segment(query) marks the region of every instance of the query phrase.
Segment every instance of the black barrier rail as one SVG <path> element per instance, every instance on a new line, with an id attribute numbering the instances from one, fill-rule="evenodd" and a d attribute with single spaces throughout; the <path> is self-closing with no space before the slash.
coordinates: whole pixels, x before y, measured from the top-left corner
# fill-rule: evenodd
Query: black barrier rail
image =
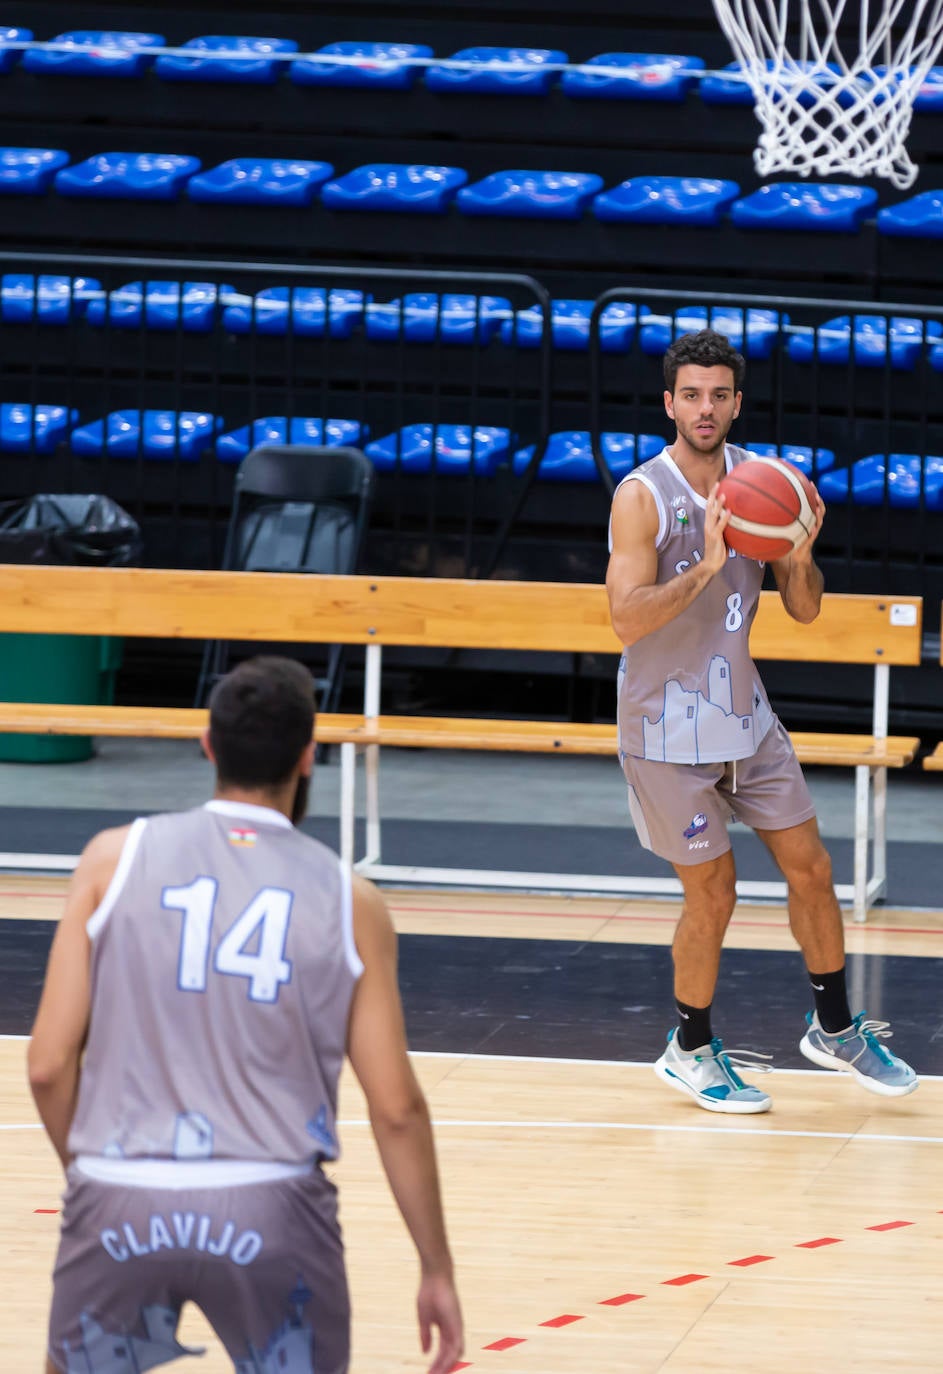
<path id="1" fill-rule="evenodd" d="M 146 562 L 171 566 L 217 566 L 221 553 L 235 470 L 243 453 L 263 442 L 325 442 L 361 446 L 373 459 L 379 478 L 367 557 L 372 571 L 476 576 L 514 490 L 530 485 L 549 433 L 553 375 L 549 294 L 537 280 L 520 274 L 251 263 L 204 259 L 2 253 L 0 268 L 0 494 L 10 499 L 40 491 L 104 491 L 125 506 L 143 526 Z M 518 347 L 523 311 L 529 324 L 527 346 Z"/>
<path id="2" fill-rule="evenodd" d="M 743 406 L 730 437 L 734 442 L 780 452 L 805 468 L 822 492 L 829 513 L 817 547 L 831 590 L 924 595 L 928 624 L 936 621 L 943 583 L 943 309 L 873 302 L 614 288 L 596 299 L 590 325 L 590 425 L 594 458 L 605 490 L 611 494 L 622 473 L 607 435 L 674 435 L 664 411 L 662 357 L 671 338 L 709 324 L 727 335 L 747 359 Z M 630 348 L 619 354 L 606 351 L 606 311 L 630 304 L 637 317 Z"/>

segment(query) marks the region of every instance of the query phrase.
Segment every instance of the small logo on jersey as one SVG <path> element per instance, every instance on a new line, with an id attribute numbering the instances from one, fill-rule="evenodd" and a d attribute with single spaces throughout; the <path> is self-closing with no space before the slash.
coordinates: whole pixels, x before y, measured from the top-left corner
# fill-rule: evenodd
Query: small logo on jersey
<path id="1" fill-rule="evenodd" d="M 685 507 L 678 507 L 675 511 L 675 516 L 680 525 L 687 525 L 689 521 Z"/>
<path id="2" fill-rule="evenodd" d="M 258 837 L 257 832 L 251 828 L 243 827 L 231 827 L 228 832 L 228 838 L 231 845 L 238 847 L 250 848 L 255 845 Z"/>
<path id="3" fill-rule="evenodd" d="M 703 813 L 696 813 L 689 825 L 682 833 L 685 838 L 691 839 L 700 834 L 708 827 L 708 817 Z"/>

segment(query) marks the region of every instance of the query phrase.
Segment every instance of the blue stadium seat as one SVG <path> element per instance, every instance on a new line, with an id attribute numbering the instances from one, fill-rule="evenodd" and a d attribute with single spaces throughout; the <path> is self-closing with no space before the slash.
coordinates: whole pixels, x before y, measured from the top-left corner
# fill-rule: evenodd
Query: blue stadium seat
<path id="1" fill-rule="evenodd" d="M 333 63 L 305 58 L 297 59 L 290 64 L 289 79 L 296 84 L 318 86 L 377 87 L 397 89 L 407 89 L 413 85 L 419 74 L 419 67 L 409 64 L 409 59 L 433 57 L 433 50 L 426 45 L 407 43 L 343 41 L 326 44 L 316 51 L 321 54 L 356 60 Z"/>
<path id="2" fill-rule="evenodd" d="M 254 37 L 239 35 L 208 35 L 190 39 L 180 46 L 195 52 L 194 57 L 160 56 L 155 63 L 155 71 L 160 78 L 171 81 L 234 82 L 250 84 L 272 84 L 277 81 L 284 63 L 270 55 L 298 52 L 298 44 L 293 39 Z M 245 57 L 217 57 L 220 52 L 246 53 Z"/>
<path id="3" fill-rule="evenodd" d="M 817 340 L 819 361 L 827 365 L 848 363 L 852 329 L 851 316 L 841 315 L 825 322 L 817 330 L 809 329 L 793 335 L 788 346 L 789 355 L 795 362 L 808 363 L 815 358 Z M 891 317 L 890 348 L 891 366 L 898 370 L 913 370 L 926 342 L 943 337 L 943 327 L 936 321 L 925 321 L 912 317 Z M 863 367 L 884 367 L 887 360 L 887 319 L 883 316 L 857 314 L 854 318 L 854 358 L 856 365 Z"/>
<path id="4" fill-rule="evenodd" d="M 545 95 L 558 72 L 546 67 L 568 63 L 567 54 L 562 51 L 519 47 L 478 47 L 463 49 L 451 55 L 454 60 L 476 64 L 474 69 L 434 65 L 426 68 L 425 81 L 428 88 L 439 92 L 488 93 L 530 95 Z M 501 68 L 510 62 L 529 69 L 510 71 Z"/>
<path id="5" fill-rule="evenodd" d="M 179 327 L 186 333 L 207 333 L 213 328 L 221 296 L 235 292 L 231 286 L 207 282 L 183 282 L 182 294 L 180 281 L 131 281 L 108 293 L 107 300 L 97 299 L 90 302 L 86 314 L 89 323 L 96 326 L 108 325 L 117 329 L 138 329 L 142 327 L 158 331 L 174 331 Z"/>
<path id="6" fill-rule="evenodd" d="M 68 44 L 72 51 L 32 49 L 24 53 L 23 66 L 29 71 L 46 75 L 139 77 L 155 58 L 146 49 L 165 46 L 165 38 L 160 34 L 101 30 L 73 30 L 59 35 L 50 41 L 57 44 Z"/>
<path id="7" fill-rule="evenodd" d="M 592 452 L 591 437 L 589 431 L 562 431 L 549 435 L 547 447 L 538 467 L 537 478 L 541 481 L 590 483 L 600 479 Z M 657 435 L 643 434 L 638 436 L 638 444 L 634 434 L 615 432 L 603 432 L 600 438 L 604 459 L 613 477 L 619 480 L 635 467 L 637 462 L 643 462 L 661 452 L 665 446 L 665 439 Z M 512 470 L 517 476 L 525 471 L 534 454 L 535 446 L 531 444 L 515 453 Z"/>
<path id="8" fill-rule="evenodd" d="M 443 474 L 467 474 L 473 456 L 474 470 L 478 476 L 490 476 L 510 449 L 512 437 L 508 428 L 479 426 L 473 430 L 466 424 L 411 424 L 367 444 L 364 450 L 378 471 L 394 470 L 398 464 L 404 472 L 423 474 L 433 470 Z"/>
<path id="9" fill-rule="evenodd" d="M 132 409 L 111 412 L 102 419 L 81 426 L 72 431 L 71 450 L 79 456 L 100 457 L 104 451 L 109 457 L 196 461 L 213 440 L 214 435 L 223 425 L 223 419 L 204 412 Z"/>
<path id="10" fill-rule="evenodd" d="M 85 314 L 88 304 L 102 294 L 101 283 L 95 279 L 78 276 L 43 274 L 38 279 L 32 274 L 4 274 L 0 280 L 0 318 L 6 323 L 31 324 L 34 320 L 43 325 L 61 326 Z"/>
<path id="11" fill-rule="evenodd" d="M 201 167 L 198 157 L 170 154 L 109 152 L 95 155 L 56 174 L 55 189 L 60 195 L 74 197 L 91 197 L 170 201 L 179 198 L 185 181 Z"/>
<path id="12" fill-rule="evenodd" d="M 764 186 L 750 195 L 733 203 L 730 213 L 734 223 L 740 228 L 782 230 L 808 230 L 820 232 L 856 232 L 877 201 L 877 192 L 871 187 L 824 183 L 800 183 L 784 182 Z"/>
<path id="13" fill-rule="evenodd" d="M 324 423 L 317 417 L 296 417 L 289 420 L 284 416 L 266 416 L 220 436 L 216 442 L 216 453 L 218 460 L 226 462 L 240 462 L 249 450 L 264 444 L 335 446 L 361 446 L 368 434 L 368 427 L 356 421 L 344 419 L 329 419 Z"/>
<path id="14" fill-rule="evenodd" d="M 61 150 L 34 148 L 1 147 L 0 152 L 0 195 L 43 195 L 57 172 L 68 164 L 70 154 Z"/>
<path id="15" fill-rule="evenodd" d="M 266 158 L 234 158 L 191 178 L 187 184 L 187 195 L 195 201 L 231 204 L 264 204 L 282 206 L 307 206 L 312 202 L 319 188 L 334 172 L 333 166 L 327 162 Z"/>
<path id="16" fill-rule="evenodd" d="M 683 102 L 691 86 L 705 68 L 703 59 L 686 55 L 627 52 L 612 52 L 598 55 L 563 74 L 562 87 L 567 95 L 580 99 L 611 99 Z M 593 71 L 597 67 L 605 70 L 601 72 Z"/>
<path id="17" fill-rule="evenodd" d="M 512 313 L 511 301 L 502 297 L 452 293 L 411 293 L 400 299 L 368 305 L 366 309 L 366 334 L 369 339 L 386 342 L 396 342 L 401 336 L 405 341 L 417 343 L 432 343 L 438 340 L 448 345 L 488 344 Z"/>
<path id="18" fill-rule="evenodd" d="M 914 102 L 914 110 L 918 113 L 943 113 L 943 66 L 932 66 L 929 71 Z"/>
<path id="19" fill-rule="evenodd" d="M 739 350 L 743 349 L 748 357 L 764 359 L 769 357 L 785 326 L 789 324 L 789 317 L 767 309 L 753 308 L 742 311 L 730 306 L 705 307 L 699 306 L 685 306 L 672 315 L 651 314 L 641 325 L 640 342 L 643 353 L 661 355 L 674 340 L 686 333 L 698 331 L 709 327 L 726 336 L 733 347 Z M 746 341 L 744 346 L 744 313 L 746 317 Z"/>
<path id="20" fill-rule="evenodd" d="M 551 336 L 553 348 L 565 351 L 588 351 L 591 317 L 594 304 L 592 300 L 554 299 L 551 303 Z M 604 353 L 628 352 L 634 336 L 637 316 L 636 306 L 627 302 L 615 302 L 603 308 L 599 323 L 600 348 Z M 537 348 L 543 337 L 543 311 L 535 305 L 517 311 L 513 319 L 507 320 L 501 326 L 501 341 L 510 346 Z M 643 306 L 641 312 L 643 318 L 650 312 Z"/>
<path id="21" fill-rule="evenodd" d="M 31 42 L 35 34 L 29 29 L 17 27 L 1 27 L 0 32 L 0 74 L 8 72 L 20 58 L 21 52 L 15 45 L 19 42 Z"/>
<path id="22" fill-rule="evenodd" d="M 943 238 L 943 189 L 925 191 L 895 205 L 883 208 L 877 213 L 877 224 L 879 232 L 889 236 L 934 238 Z"/>
<path id="23" fill-rule="evenodd" d="M 322 189 L 322 203 L 332 209 L 444 214 L 457 191 L 468 179 L 463 168 L 418 164 L 376 163 L 356 168 L 337 179 L 327 182 Z"/>
<path id="24" fill-rule="evenodd" d="M 939 344 L 931 348 L 930 355 L 930 363 L 932 368 L 936 371 L 943 372 L 943 344 Z"/>
<path id="25" fill-rule="evenodd" d="M 507 170 L 493 173 L 458 192 L 457 201 L 459 209 L 466 215 L 495 216 L 576 220 L 581 218 L 587 203 L 603 186 L 603 178 L 596 174 L 575 172 L 553 172 L 526 170 Z"/>
<path id="26" fill-rule="evenodd" d="M 321 287 L 275 287 L 263 289 L 255 297 L 234 293 L 232 301 L 224 300 L 223 327 L 234 335 L 255 332 L 260 334 L 285 335 L 289 326 L 289 314 L 293 334 L 320 338 L 326 331 L 331 338 L 348 338 L 363 318 L 364 296 L 360 291 L 334 288 L 329 293 Z"/>
<path id="27" fill-rule="evenodd" d="M 723 70 L 731 75 L 711 75 L 702 79 L 699 86 L 699 94 L 706 104 L 721 105 L 753 106 L 754 102 L 753 90 L 742 74 L 743 68 L 739 62 L 732 62 Z M 836 78 L 842 77 L 841 68 L 835 63 L 827 63 L 826 67 L 829 73 Z M 795 61 L 794 66 L 803 71 L 808 71 L 819 64 L 807 61 Z M 839 105 L 846 107 L 853 103 L 854 96 L 842 92 L 839 97 Z M 814 102 L 810 96 L 801 94 L 799 104 L 807 108 Z M 766 68 L 770 71 L 777 69 L 777 64 L 771 59 L 767 59 Z"/>
<path id="28" fill-rule="evenodd" d="M 824 500 L 840 504 L 849 503 L 849 484 L 852 504 L 883 507 L 885 499 L 885 482 L 889 503 L 892 507 L 914 509 L 920 506 L 921 473 L 924 486 L 924 503 L 927 510 L 943 511 L 943 457 L 893 453 L 870 455 L 854 463 L 850 469 L 844 468 L 823 474 L 817 485 Z"/>
<path id="29" fill-rule="evenodd" d="M 740 193 L 740 188 L 736 181 L 668 176 L 646 176 L 628 179 L 616 187 L 597 196 L 593 203 L 593 212 L 599 220 L 618 222 L 660 223 L 710 226 L 718 224 L 727 208 Z"/>
<path id="30" fill-rule="evenodd" d="M 811 447 L 798 445 L 786 444 L 780 445 L 760 443 L 747 443 L 742 446 L 752 453 L 765 457 L 778 457 L 798 468 L 808 477 L 813 478 L 813 451 Z M 837 459 L 833 450 L 818 446 L 814 451 L 815 462 L 814 469 L 817 481 L 818 475 L 833 468 Z"/>
<path id="31" fill-rule="evenodd" d="M 79 412 L 63 406 L 6 403 L 0 406 L 0 450 L 8 452 L 32 452 L 42 454 L 52 453 L 79 419 Z"/>

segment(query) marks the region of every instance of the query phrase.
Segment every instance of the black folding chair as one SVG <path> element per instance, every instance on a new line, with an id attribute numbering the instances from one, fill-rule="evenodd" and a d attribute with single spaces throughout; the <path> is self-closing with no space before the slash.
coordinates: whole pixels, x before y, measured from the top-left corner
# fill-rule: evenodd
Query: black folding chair
<path id="1" fill-rule="evenodd" d="M 262 445 L 248 453 L 237 471 L 231 512 L 222 561 L 223 570 L 279 572 L 356 573 L 368 521 L 374 483 L 374 466 L 360 450 L 348 447 Z M 316 680 L 320 710 L 336 711 L 343 679 L 344 645 L 331 645 L 324 674 Z M 211 687 L 227 670 L 230 643 L 216 640 L 205 645 L 195 704 L 204 705 Z"/>

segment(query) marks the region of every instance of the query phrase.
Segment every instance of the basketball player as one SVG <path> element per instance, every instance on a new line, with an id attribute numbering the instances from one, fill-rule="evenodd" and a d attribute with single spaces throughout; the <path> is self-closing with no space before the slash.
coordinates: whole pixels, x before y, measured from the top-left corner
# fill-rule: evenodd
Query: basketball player
<path id="1" fill-rule="evenodd" d="M 734 817 L 755 829 L 788 882 L 790 927 L 806 962 L 815 1004 L 799 1049 L 819 1066 L 850 1072 L 863 1087 L 888 1096 L 908 1094 L 918 1085 L 913 1069 L 886 1049 L 887 1024 L 852 1015 L 847 998 L 841 912 L 832 886 L 830 858 L 820 838 L 812 801 L 787 733 L 773 712 L 749 651 L 749 635 L 763 579 L 764 565 L 728 550 L 723 535 L 729 517 L 717 485 L 724 474 L 751 455 L 725 442 L 741 405 L 744 358 L 717 332 L 705 330 L 679 338 L 664 355 L 665 409 L 677 428 L 674 443 L 623 479 L 613 498 L 607 583 L 612 623 L 625 648 L 618 676 L 619 753 L 628 784 L 630 808 L 641 843 L 672 864 L 683 886 L 683 908 L 673 941 L 674 985 L 678 1023 L 654 1069 L 660 1078 L 711 1112 L 760 1113 L 772 1106 L 769 1094 L 743 1082 L 736 1069 L 751 1066 L 726 1052 L 712 1028 L 712 1007 L 722 942 L 735 905 L 735 869 L 726 822 Z M 819 613 L 824 578 L 813 560 L 813 546 L 825 513 L 816 492 L 815 525 L 807 541 L 771 566 L 786 612 L 804 624 Z"/>
<path id="2" fill-rule="evenodd" d="M 259 658 L 237 666 L 213 690 L 204 749 L 217 770 L 216 796 L 199 809 L 143 819 L 92 838 L 75 871 L 53 946 L 29 1052 L 30 1080 L 37 1107 L 68 1177 L 50 1320 L 47 1374 L 80 1369 L 92 1374 L 148 1369 L 188 1353 L 175 1336 L 182 1303 L 200 1306 L 241 1374 L 341 1374 L 349 1368 L 349 1304 L 335 1189 L 320 1166 L 337 1158 L 337 1086 L 345 1050 L 364 1090 L 383 1166 L 419 1256 L 418 1319 L 423 1351 L 439 1340 L 429 1374 L 446 1374 L 462 1351 L 462 1325 L 442 1213 L 427 1103 L 409 1065 L 397 982 L 395 936 L 385 904 L 374 886 L 348 873 L 334 853 L 299 831 L 313 764 L 313 686 L 305 668 L 285 658 Z"/>

